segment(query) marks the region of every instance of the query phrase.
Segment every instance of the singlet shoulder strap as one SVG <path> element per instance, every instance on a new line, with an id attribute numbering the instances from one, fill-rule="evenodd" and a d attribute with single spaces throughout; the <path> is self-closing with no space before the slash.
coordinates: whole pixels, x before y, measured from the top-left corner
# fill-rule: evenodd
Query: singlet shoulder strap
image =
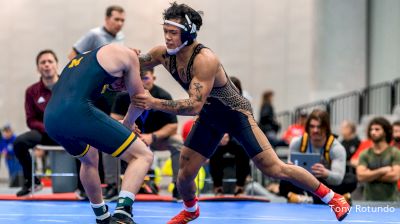
<path id="1" fill-rule="evenodd" d="M 326 142 L 325 146 L 324 147 L 324 156 L 327 162 L 330 163 L 331 163 L 330 153 L 331 147 L 333 143 L 335 138 L 334 135 L 331 134 Z"/>
<path id="2" fill-rule="evenodd" d="M 192 66 L 195 56 L 200 53 L 201 49 L 206 48 L 204 45 L 200 44 L 198 44 L 195 48 L 188 63 L 188 68 Z"/>
<path id="3" fill-rule="evenodd" d="M 305 153 L 307 149 L 308 143 L 308 134 L 306 133 L 304 133 L 301 139 L 301 144 L 300 151 L 301 153 Z"/>

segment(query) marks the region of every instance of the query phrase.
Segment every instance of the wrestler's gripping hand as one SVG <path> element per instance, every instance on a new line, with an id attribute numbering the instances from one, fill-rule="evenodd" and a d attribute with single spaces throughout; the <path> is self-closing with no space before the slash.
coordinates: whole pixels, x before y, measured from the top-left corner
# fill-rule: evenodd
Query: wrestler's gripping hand
<path id="1" fill-rule="evenodd" d="M 144 90 L 146 91 L 142 94 L 138 94 L 132 97 L 131 100 L 134 105 L 139 108 L 146 110 L 152 109 L 154 106 L 155 101 L 156 99 L 150 94 L 148 90 Z"/>
<path id="2" fill-rule="evenodd" d="M 124 120 L 118 120 L 119 122 L 132 131 L 139 135 L 141 134 L 141 131 L 136 123 L 135 123 L 132 125 L 127 124 Z"/>

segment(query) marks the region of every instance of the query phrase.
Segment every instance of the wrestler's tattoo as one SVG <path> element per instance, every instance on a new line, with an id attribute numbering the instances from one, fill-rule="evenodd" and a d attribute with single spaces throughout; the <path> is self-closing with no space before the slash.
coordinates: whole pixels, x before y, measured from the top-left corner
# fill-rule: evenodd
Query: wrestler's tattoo
<path id="1" fill-rule="evenodd" d="M 170 100 L 163 100 L 161 103 L 164 107 L 169 108 L 176 108 L 178 104 L 176 101 Z"/>
<path id="2" fill-rule="evenodd" d="M 179 114 L 184 114 L 188 112 L 192 112 L 194 109 L 193 103 L 191 99 L 186 99 L 182 101 L 181 105 L 180 107 L 179 105 L 177 110 Z"/>
<path id="3" fill-rule="evenodd" d="M 202 102 L 203 97 L 201 93 L 201 89 L 204 87 L 199 83 L 195 82 L 193 84 L 195 92 L 195 97 L 197 102 Z"/>
<path id="4" fill-rule="evenodd" d="M 193 112 L 194 108 L 194 104 L 192 100 L 193 99 L 186 99 L 182 100 L 176 100 L 178 101 L 170 100 L 162 100 L 161 103 L 165 110 L 170 111 L 174 111 L 178 114 L 190 114 Z"/>
<path id="5" fill-rule="evenodd" d="M 201 91 L 203 87 L 201 83 L 195 82 L 189 86 L 188 92 L 189 96 L 189 99 L 177 100 L 163 100 L 162 99 L 161 104 L 163 108 L 160 110 L 168 111 L 166 112 L 171 112 L 182 115 L 192 115 L 195 109 L 195 103 L 198 102 L 202 102 L 203 100 L 203 96 Z"/>
<path id="6" fill-rule="evenodd" d="M 149 54 L 141 54 L 140 56 L 139 54 L 139 58 L 138 56 L 140 64 L 147 62 L 150 62 L 152 60 L 152 56 Z"/>

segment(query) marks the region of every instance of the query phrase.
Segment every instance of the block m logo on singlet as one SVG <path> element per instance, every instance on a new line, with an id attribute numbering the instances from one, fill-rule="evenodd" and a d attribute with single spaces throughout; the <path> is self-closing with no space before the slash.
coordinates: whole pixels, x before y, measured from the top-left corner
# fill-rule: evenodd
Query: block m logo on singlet
<path id="1" fill-rule="evenodd" d="M 73 59 L 70 63 L 68 67 L 68 68 L 72 68 L 78 66 L 83 58 L 83 57 L 78 58 L 80 59 Z"/>

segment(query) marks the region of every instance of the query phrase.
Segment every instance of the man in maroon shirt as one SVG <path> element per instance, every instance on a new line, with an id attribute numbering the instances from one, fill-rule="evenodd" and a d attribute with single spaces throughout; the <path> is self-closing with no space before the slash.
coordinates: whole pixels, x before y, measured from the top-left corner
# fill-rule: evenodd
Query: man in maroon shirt
<path id="1" fill-rule="evenodd" d="M 14 143 L 14 151 L 23 169 L 23 171 L 25 182 L 21 190 L 17 192 L 17 196 L 23 196 L 28 194 L 31 192 L 32 178 L 31 180 L 32 173 L 32 169 L 31 165 L 32 159 L 29 153 L 29 149 L 34 148 L 37 144 L 52 145 L 57 145 L 45 132 L 43 121 L 44 112 L 51 95 L 51 89 L 58 80 L 58 60 L 56 54 L 51 50 L 43 50 L 37 55 L 36 60 L 37 69 L 40 75 L 40 80 L 27 88 L 25 96 L 25 111 L 27 124 L 30 130 L 18 136 Z M 40 190 L 42 186 L 39 179 L 35 178 L 35 191 Z"/>

